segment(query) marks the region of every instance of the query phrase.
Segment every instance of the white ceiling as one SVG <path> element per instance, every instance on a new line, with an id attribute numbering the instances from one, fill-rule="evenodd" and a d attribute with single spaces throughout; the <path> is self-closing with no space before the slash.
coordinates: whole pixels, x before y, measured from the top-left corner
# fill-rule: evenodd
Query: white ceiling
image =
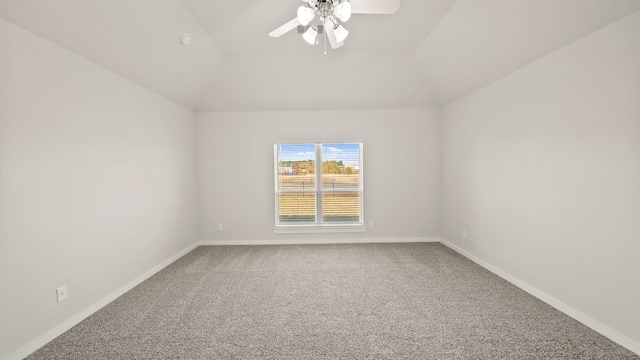
<path id="1" fill-rule="evenodd" d="M 441 106 L 502 77 L 529 63 L 638 10 L 640 0 L 402 0 L 399 11 L 393 15 L 354 15 L 345 26 L 351 31 L 343 47 L 323 55 L 323 46 L 309 46 L 293 31 L 280 38 L 270 38 L 267 33 L 294 17 L 301 0 L 36 0 L 0 0 L 0 16 L 5 19 L 166 97 L 197 111 L 317 110 L 401 108 Z M 190 46 L 180 46 L 178 39 L 182 33 L 192 34 Z"/>

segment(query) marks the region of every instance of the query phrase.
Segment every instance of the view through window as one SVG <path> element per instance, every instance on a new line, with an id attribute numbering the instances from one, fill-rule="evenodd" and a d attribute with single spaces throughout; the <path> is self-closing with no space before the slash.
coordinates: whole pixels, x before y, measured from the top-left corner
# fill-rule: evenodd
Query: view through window
<path id="1" fill-rule="evenodd" d="M 325 143 L 321 144 L 275 144 L 276 200 L 276 226 L 297 225 L 321 225 L 328 224 L 339 225 L 343 224 L 362 225 L 362 143 Z"/>

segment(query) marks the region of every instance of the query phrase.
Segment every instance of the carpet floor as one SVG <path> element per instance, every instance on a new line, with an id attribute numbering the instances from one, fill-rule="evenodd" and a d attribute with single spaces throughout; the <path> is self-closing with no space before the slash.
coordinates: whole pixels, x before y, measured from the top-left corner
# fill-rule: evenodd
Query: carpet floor
<path id="1" fill-rule="evenodd" d="M 438 243 L 368 244 L 199 247 L 100 310 L 31 355 L 28 359 L 385 359 L 640 359 L 634 354 Z"/>

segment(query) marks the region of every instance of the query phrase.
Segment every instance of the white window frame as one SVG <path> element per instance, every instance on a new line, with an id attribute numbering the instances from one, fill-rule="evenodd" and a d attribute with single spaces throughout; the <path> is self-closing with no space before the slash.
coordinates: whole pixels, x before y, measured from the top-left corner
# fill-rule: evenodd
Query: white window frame
<path id="1" fill-rule="evenodd" d="M 278 234 L 293 233 L 303 234 L 306 233 L 343 233 L 366 232 L 364 216 L 364 183 L 363 158 L 364 146 L 363 141 L 359 140 L 353 141 L 301 141 L 297 142 L 285 141 L 274 142 L 274 176 L 275 222 L 274 233 Z M 315 175 L 315 190 L 289 190 L 281 191 L 278 187 L 278 145 L 302 145 L 304 144 L 315 145 L 315 164 L 316 168 Z M 327 144 L 359 144 L 359 180 L 358 189 L 331 190 L 322 188 L 322 145 Z M 356 223 L 326 223 L 322 222 L 322 194 L 336 192 L 353 192 L 357 191 L 360 195 L 359 217 L 360 221 Z M 279 223 L 279 194 L 283 193 L 314 193 L 316 202 L 316 218 L 314 223 L 290 224 Z"/>

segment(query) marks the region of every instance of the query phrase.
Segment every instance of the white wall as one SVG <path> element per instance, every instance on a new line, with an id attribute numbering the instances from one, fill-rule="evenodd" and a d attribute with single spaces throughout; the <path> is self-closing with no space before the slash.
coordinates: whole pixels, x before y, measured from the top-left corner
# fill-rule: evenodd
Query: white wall
<path id="1" fill-rule="evenodd" d="M 640 280 L 639 73 L 639 20 L 635 13 L 523 68 L 488 86 L 443 108 L 442 143 L 442 237 L 465 251 L 545 293 L 626 337 L 636 352 L 640 351 Z M 468 239 L 462 239 L 462 229 L 468 230 Z"/>
<path id="2" fill-rule="evenodd" d="M 99 300 L 196 242 L 195 118 L 192 112 L 1 19 L 1 128 L 0 139 L 2 179 L 0 185 L 1 257 L 0 358 L 4 358 Z M 56 304 L 55 289 L 67 284 L 69 299 Z"/>
<path id="3" fill-rule="evenodd" d="M 360 238 L 372 239 L 389 238 L 424 238 L 438 235 L 439 214 L 439 110 L 370 110 L 365 111 L 259 112 L 231 113 L 204 113 L 198 115 L 200 239 L 205 241 Z M 275 212 L 274 208 L 273 145 L 275 141 L 299 141 L 304 140 L 364 140 L 364 215 L 366 221 L 374 221 L 374 228 L 358 234 L 284 235 L 273 233 Z M 217 223 L 224 224 L 224 231 L 217 231 Z"/>

